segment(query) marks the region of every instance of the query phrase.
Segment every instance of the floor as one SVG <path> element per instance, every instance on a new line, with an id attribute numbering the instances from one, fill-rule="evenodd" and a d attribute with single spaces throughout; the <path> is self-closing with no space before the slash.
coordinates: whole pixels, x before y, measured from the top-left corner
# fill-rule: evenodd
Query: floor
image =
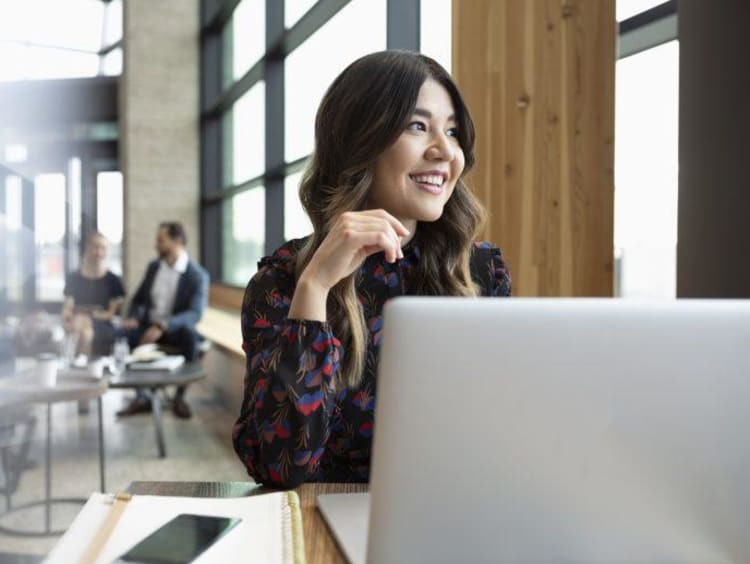
<path id="1" fill-rule="evenodd" d="M 158 459 L 152 416 L 148 414 L 118 419 L 115 414 L 129 399 L 131 391 L 110 390 L 103 397 L 106 487 L 110 493 L 125 489 L 130 482 L 140 480 L 213 481 L 245 481 L 249 479 L 231 446 L 230 433 L 236 414 L 227 410 L 209 383 L 203 381 L 190 386 L 186 398 L 194 413 L 190 420 L 179 420 L 166 408 L 163 416 L 167 455 L 165 459 Z M 96 403 L 92 402 L 89 414 L 79 414 L 77 403 L 54 404 L 52 411 L 52 496 L 57 497 L 86 497 L 99 488 Z M 30 451 L 31 467 L 24 472 L 12 500 L 14 507 L 44 497 L 44 431 L 46 423 L 46 407 L 34 408 L 38 423 Z M 60 537 L 30 538 L 10 536 L 0 533 L 0 564 L 23 564 L 41 561 Z M 0 517 L 0 524 L 7 527 L 40 529 L 44 522 L 43 508 L 34 508 Z M 61 505 L 53 506 L 52 528 L 67 529 L 81 505 Z M 5 512 L 5 499 L 0 495 L 0 513 Z M 4 484 L 4 476 L 0 475 L 0 484 Z"/>

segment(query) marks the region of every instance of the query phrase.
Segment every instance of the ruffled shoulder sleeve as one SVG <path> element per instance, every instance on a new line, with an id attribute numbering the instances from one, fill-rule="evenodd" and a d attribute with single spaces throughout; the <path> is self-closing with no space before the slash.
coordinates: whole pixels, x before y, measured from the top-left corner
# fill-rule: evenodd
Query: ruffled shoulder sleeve
<path id="1" fill-rule="evenodd" d="M 512 283 L 510 273 L 507 264 L 502 255 L 501 249 L 491 243 L 485 242 L 475 242 L 473 247 L 470 266 L 473 280 L 480 285 L 482 296 L 510 296 Z"/>
<path id="2" fill-rule="evenodd" d="M 304 240 L 298 239 L 287 243 L 275 251 L 272 255 L 264 257 L 258 262 L 258 271 L 249 282 L 245 290 L 242 311 L 244 316 L 250 310 L 262 304 L 264 308 L 276 309 L 281 316 L 285 315 L 293 295 L 295 284 L 295 269 L 297 253 Z M 243 317 L 243 335 L 246 321 Z"/>

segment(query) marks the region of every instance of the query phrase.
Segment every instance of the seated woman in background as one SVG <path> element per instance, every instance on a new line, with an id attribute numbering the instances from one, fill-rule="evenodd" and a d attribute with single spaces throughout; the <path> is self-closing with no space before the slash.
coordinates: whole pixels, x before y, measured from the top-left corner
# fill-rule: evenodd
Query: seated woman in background
<path id="1" fill-rule="evenodd" d="M 108 241 L 101 233 L 93 232 L 87 237 L 80 270 L 71 273 L 66 277 L 62 315 L 64 328 L 77 342 L 76 353 L 88 355 L 109 355 L 115 337 L 115 329 L 112 323 L 113 316 L 117 314 L 125 298 L 125 292 L 121 278 L 107 269 Z"/>
<path id="2" fill-rule="evenodd" d="M 282 487 L 295 487 L 303 481 L 368 481 L 375 399 L 375 380 L 381 336 L 383 304 L 398 295 L 510 296 L 511 280 L 499 249 L 487 243 L 474 243 L 484 224 L 485 210 L 462 180 L 474 162 L 474 125 L 458 88 L 445 70 L 431 58 L 407 51 L 388 51 L 370 54 L 352 63 L 331 85 L 317 110 L 315 151 L 300 186 L 300 198 L 315 227 L 312 236 L 289 242 L 259 263 L 259 269 L 246 288 L 241 318 L 247 370 L 244 401 L 233 434 L 234 449 L 255 481 Z"/>

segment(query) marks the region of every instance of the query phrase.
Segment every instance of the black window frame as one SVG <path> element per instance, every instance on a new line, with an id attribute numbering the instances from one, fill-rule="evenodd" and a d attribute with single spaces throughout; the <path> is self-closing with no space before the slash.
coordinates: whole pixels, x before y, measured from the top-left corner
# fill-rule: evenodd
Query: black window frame
<path id="1" fill-rule="evenodd" d="M 287 163 L 284 154 L 284 121 L 285 117 L 284 70 L 286 57 L 332 19 L 350 0 L 318 0 L 289 30 L 284 27 L 284 0 L 265 0 L 266 50 L 257 62 L 227 88 L 223 88 L 224 57 L 222 35 L 241 0 L 202 0 L 201 11 L 200 136 L 201 154 L 201 259 L 215 283 L 237 288 L 223 279 L 223 204 L 239 194 L 258 186 L 265 186 L 265 233 L 264 254 L 269 254 L 284 243 L 284 182 L 286 177 L 304 169 L 309 155 Z M 223 163 L 224 153 L 222 129 L 223 117 L 244 94 L 261 80 L 265 81 L 265 169 L 263 173 L 238 184 L 229 184 L 223 177 Z M 386 0 L 386 48 L 391 49 L 407 49 L 418 51 L 420 46 L 420 0 Z"/>

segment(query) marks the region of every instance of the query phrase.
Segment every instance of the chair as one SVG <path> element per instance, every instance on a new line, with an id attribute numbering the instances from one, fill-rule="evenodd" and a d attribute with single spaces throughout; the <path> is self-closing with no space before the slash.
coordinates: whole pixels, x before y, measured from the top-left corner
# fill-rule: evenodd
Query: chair
<path id="1" fill-rule="evenodd" d="M 32 465 L 28 455 L 31 442 L 36 426 L 36 417 L 19 407 L 3 409 L 0 413 L 0 462 L 4 479 L 4 483 L 0 489 L 6 500 L 6 510 L 12 509 L 12 494 L 16 492 L 23 471 Z"/>

